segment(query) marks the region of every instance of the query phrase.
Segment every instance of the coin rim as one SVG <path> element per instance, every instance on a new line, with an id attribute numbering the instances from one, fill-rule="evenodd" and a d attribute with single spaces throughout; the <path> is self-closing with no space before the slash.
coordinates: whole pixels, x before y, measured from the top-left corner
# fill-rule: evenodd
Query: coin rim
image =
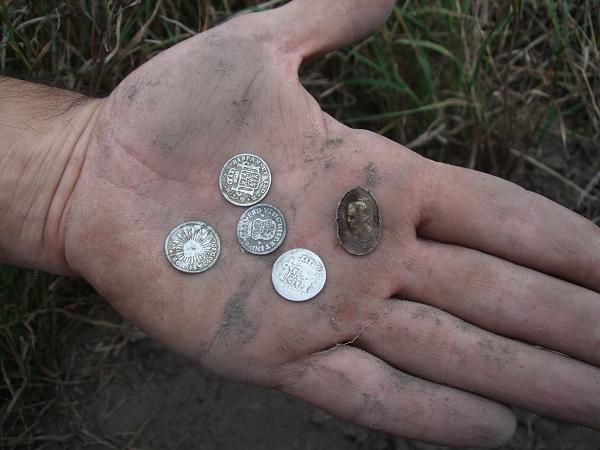
<path id="1" fill-rule="evenodd" d="M 307 301 L 312 299 L 321 293 L 325 286 L 327 278 L 327 272 L 325 264 L 318 254 L 308 249 L 297 247 L 289 250 L 280 255 L 277 259 L 273 265 L 272 272 L 272 283 L 273 287 L 278 294 L 284 299 L 290 301 L 296 302 L 300 302 Z M 310 297 L 303 299 L 290 299 L 284 296 L 277 288 L 274 277 L 274 270 L 279 261 L 287 254 L 292 252 L 296 252 L 298 251 L 302 251 L 310 253 L 320 261 L 323 267 L 323 274 L 324 272 L 323 282 L 320 288 Z"/>
<path id="2" fill-rule="evenodd" d="M 283 243 L 287 235 L 287 223 L 283 214 L 278 208 L 270 204 L 266 203 L 260 203 L 251 206 L 244 211 L 241 215 L 238 221 L 236 228 L 236 233 L 238 241 L 241 247 L 246 251 L 251 254 L 256 255 L 266 255 L 272 253 L 278 249 Z M 282 239 L 277 246 L 270 250 L 265 252 L 255 252 L 247 248 L 241 241 L 239 231 L 241 222 L 245 215 L 253 209 L 261 207 L 269 207 L 275 210 L 281 217 L 283 221 L 283 226 L 284 226 Z"/>
<path id="3" fill-rule="evenodd" d="M 224 198 L 233 205 L 245 207 L 252 206 L 257 204 L 265 198 L 269 191 L 271 187 L 272 183 L 272 177 L 269 165 L 267 163 L 263 158 L 257 155 L 249 153 L 244 153 L 233 156 L 225 162 L 220 172 L 219 179 L 219 188 Z M 251 203 L 239 203 L 229 198 L 225 195 L 224 189 L 222 183 L 223 173 L 226 166 L 234 159 L 241 156 L 250 156 L 255 157 L 261 160 L 265 166 L 267 170 L 270 182 L 268 188 L 262 197 Z"/>
<path id="4" fill-rule="evenodd" d="M 174 268 L 181 272 L 188 273 L 201 273 L 211 268 L 216 263 L 220 256 L 221 250 L 221 245 L 220 238 L 218 234 L 215 229 L 206 223 L 202 221 L 197 221 L 191 220 L 182 223 L 173 228 L 169 233 L 166 238 L 164 247 L 165 251 L 166 258 Z M 205 268 L 201 270 L 187 270 L 182 268 L 178 266 L 173 262 L 169 256 L 168 249 L 167 245 L 173 233 L 178 229 L 191 224 L 201 224 L 207 227 L 211 231 L 213 232 L 216 237 L 217 243 L 217 253 L 212 263 Z"/>

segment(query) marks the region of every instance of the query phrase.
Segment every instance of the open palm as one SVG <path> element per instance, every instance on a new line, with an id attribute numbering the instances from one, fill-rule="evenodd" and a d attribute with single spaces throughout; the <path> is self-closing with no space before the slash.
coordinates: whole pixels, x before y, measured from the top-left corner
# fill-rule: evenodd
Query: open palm
<path id="1" fill-rule="evenodd" d="M 165 51 L 128 76 L 101 106 L 79 179 L 64 216 L 66 261 L 114 305 L 117 310 L 155 338 L 213 371 L 237 380 L 279 388 L 346 419 L 416 439 L 455 445 L 497 445 L 509 438 L 516 424 L 508 404 L 600 428 L 600 230 L 594 224 L 543 198 L 497 178 L 429 161 L 401 146 L 371 132 L 346 128 L 326 114 L 298 82 L 297 69 L 304 58 L 350 43 L 366 35 L 388 16 L 393 0 L 297 0 L 273 11 L 241 16 Z M 255 256 L 240 251 L 235 228 L 243 209 L 227 203 L 219 191 L 218 175 L 223 164 L 238 153 L 254 153 L 267 160 L 274 178 L 267 200 L 285 213 L 289 232 L 283 246 L 271 256 Z M 343 193 L 358 184 L 370 190 L 378 201 L 383 221 L 382 241 L 373 253 L 362 257 L 348 255 L 336 241 L 335 210 Z M 327 284 L 319 297 L 304 303 L 287 302 L 277 295 L 271 286 L 271 268 L 278 254 L 299 246 L 318 252 L 327 267 Z M 208 271 L 195 276 L 175 271 L 164 256 L 164 239 L 173 227 L 188 220 L 203 220 L 220 233 L 221 259 Z"/>

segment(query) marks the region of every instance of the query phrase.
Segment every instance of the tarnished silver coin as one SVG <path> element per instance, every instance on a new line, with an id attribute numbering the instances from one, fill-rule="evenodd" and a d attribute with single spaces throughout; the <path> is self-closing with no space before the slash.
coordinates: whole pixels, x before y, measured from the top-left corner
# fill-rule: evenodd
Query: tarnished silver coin
<path id="1" fill-rule="evenodd" d="M 199 221 L 191 221 L 179 225 L 170 232 L 165 242 L 165 252 L 168 259 L 175 268 L 181 271 L 189 273 L 199 273 L 205 271 L 214 265 L 220 254 L 220 240 L 218 235 L 215 230 L 203 222 Z"/>
<path id="2" fill-rule="evenodd" d="M 276 250 L 284 241 L 286 234 L 286 223 L 283 214 L 275 207 L 271 205 L 263 203 L 249 207 L 241 216 L 237 226 L 237 236 L 241 246 L 247 251 L 253 254 L 260 255 L 268 254 Z"/>
<path id="3" fill-rule="evenodd" d="M 270 170 L 265 161 L 256 155 L 248 154 L 240 154 L 227 161 L 223 167 L 219 179 L 219 184 L 221 192 L 226 199 L 233 204 L 239 206 L 248 206 L 253 205 L 261 201 L 267 194 L 270 188 L 272 179 Z"/>
<path id="4" fill-rule="evenodd" d="M 373 195 L 368 191 L 361 187 L 355 187 L 345 193 L 337 208 L 336 217 L 336 225 L 338 240 L 346 251 L 353 255 L 365 255 L 373 251 L 379 242 L 381 236 L 382 226 L 381 218 L 378 205 Z"/>
<path id="5" fill-rule="evenodd" d="M 296 248 L 288 251 L 281 255 L 275 263 L 272 272 L 272 282 L 275 289 L 281 296 L 288 300 L 295 301 L 303 301 L 311 299 L 321 292 L 325 284 L 326 278 L 326 271 L 324 263 L 316 254 L 309 250 L 300 248 Z"/>

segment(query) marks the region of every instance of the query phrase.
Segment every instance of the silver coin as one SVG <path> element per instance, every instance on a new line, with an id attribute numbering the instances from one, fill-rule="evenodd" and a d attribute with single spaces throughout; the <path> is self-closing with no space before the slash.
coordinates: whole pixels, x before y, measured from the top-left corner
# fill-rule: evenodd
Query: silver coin
<path id="1" fill-rule="evenodd" d="M 321 292 L 325 284 L 326 278 L 326 270 L 323 261 L 316 254 L 309 250 L 300 248 L 296 248 L 288 251 L 281 255 L 274 264 L 272 272 L 272 282 L 275 289 L 281 296 L 288 300 L 295 301 L 303 301 L 311 299 Z"/>
<path id="2" fill-rule="evenodd" d="M 219 179 L 219 184 L 221 192 L 226 199 L 233 204 L 239 206 L 248 206 L 253 205 L 261 201 L 267 194 L 270 188 L 272 179 L 270 170 L 265 161 L 256 155 L 248 154 L 240 154 L 227 161 L 223 167 Z"/>
<path id="3" fill-rule="evenodd" d="M 218 235 L 215 230 L 203 222 L 199 221 L 190 221 L 179 225 L 170 232 L 165 242 L 165 252 L 168 259 L 175 268 L 181 271 L 189 273 L 199 273 L 205 271 L 214 265 L 220 254 L 220 240 Z"/>
<path id="4" fill-rule="evenodd" d="M 252 206 L 245 211 L 240 218 L 237 227 L 237 236 L 241 246 L 247 251 L 253 254 L 260 255 L 266 255 L 276 250 L 284 241 L 286 234 L 286 223 L 283 214 L 276 207 L 264 203 Z"/>

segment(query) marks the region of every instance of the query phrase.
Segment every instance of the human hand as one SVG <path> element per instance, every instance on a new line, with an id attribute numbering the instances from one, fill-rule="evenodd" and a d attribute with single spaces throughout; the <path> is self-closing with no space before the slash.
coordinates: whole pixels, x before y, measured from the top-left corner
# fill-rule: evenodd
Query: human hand
<path id="1" fill-rule="evenodd" d="M 57 192 L 68 197 L 60 225 L 69 269 L 83 276 L 126 317 L 172 349 L 229 378 L 281 389 L 349 420 L 415 439 L 452 445 L 491 446 L 505 441 L 513 432 L 516 419 L 506 404 L 600 428 L 600 232 L 595 225 L 546 199 L 494 177 L 429 161 L 375 133 L 347 128 L 325 114 L 297 80 L 297 68 L 304 58 L 350 43 L 370 32 L 385 19 L 394 2 L 387 0 L 297 0 L 281 8 L 264 13 L 241 16 L 165 51 L 135 71 L 98 107 L 89 144 L 73 191 Z M 257 153 L 269 163 L 274 181 L 266 201 L 284 211 L 289 235 L 275 256 L 253 256 L 240 252 L 234 229 L 243 210 L 224 201 L 216 179 L 224 162 L 237 153 Z M 370 190 L 378 201 L 384 226 L 380 244 L 369 256 L 353 257 L 340 248 L 335 235 L 335 209 L 344 191 L 359 184 Z M 221 259 L 210 271 L 195 276 L 176 272 L 165 259 L 163 241 L 173 227 L 192 218 L 205 221 L 221 234 Z M 327 284 L 319 296 L 305 303 L 286 302 L 271 288 L 271 268 L 276 255 L 295 246 L 315 250 L 327 265 Z"/>

